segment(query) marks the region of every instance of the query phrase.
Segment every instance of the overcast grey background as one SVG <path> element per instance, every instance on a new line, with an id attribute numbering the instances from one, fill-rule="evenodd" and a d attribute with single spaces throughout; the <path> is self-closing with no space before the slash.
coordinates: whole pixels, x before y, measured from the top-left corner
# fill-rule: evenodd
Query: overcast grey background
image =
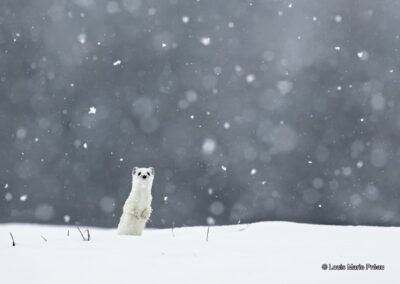
<path id="1" fill-rule="evenodd" d="M 130 190 L 132 166 L 155 166 L 156 174 L 153 190 L 153 213 L 150 225 L 157 227 L 206 224 L 226 224 L 264 220 L 286 220 L 302 222 L 340 224 L 400 225 L 399 149 L 400 112 L 399 83 L 400 1 L 383 0 L 289 1 L 120 0 L 31 1 L 1 0 L 0 8 L 0 222 L 34 222 L 116 226 L 122 205 Z"/>

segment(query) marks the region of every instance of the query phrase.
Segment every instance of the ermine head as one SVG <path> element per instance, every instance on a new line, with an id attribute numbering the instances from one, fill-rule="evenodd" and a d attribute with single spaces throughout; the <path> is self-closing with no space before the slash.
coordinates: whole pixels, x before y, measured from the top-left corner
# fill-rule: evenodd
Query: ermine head
<path id="1" fill-rule="evenodd" d="M 132 181 L 142 185 L 149 185 L 151 186 L 153 181 L 155 172 L 154 167 L 144 168 L 134 167 L 132 171 Z"/>

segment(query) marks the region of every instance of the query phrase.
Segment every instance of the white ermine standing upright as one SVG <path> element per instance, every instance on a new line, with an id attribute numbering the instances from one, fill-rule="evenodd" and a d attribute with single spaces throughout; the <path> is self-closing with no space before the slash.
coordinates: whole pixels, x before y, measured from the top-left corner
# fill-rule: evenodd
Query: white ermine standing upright
<path id="1" fill-rule="evenodd" d="M 118 235 L 141 235 L 150 216 L 152 211 L 151 204 L 152 199 L 151 190 L 155 172 L 153 167 L 147 168 L 142 168 L 134 167 L 132 171 L 132 188 L 130 194 L 123 207 L 123 212 L 118 227 Z"/>

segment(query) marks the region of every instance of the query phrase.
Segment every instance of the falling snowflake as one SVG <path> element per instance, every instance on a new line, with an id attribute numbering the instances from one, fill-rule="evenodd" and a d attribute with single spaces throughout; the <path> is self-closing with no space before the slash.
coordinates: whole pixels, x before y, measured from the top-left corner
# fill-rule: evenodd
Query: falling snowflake
<path id="1" fill-rule="evenodd" d="M 13 199 L 13 195 L 9 192 L 8 191 L 5 195 L 5 197 L 4 197 L 6 201 L 11 201 Z"/>
<path id="2" fill-rule="evenodd" d="M 215 140 L 210 138 L 206 138 L 203 143 L 202 148 L 202 152 L 206 155 L 210 155 L 215 151 L 217 144 Z"/>
<path id="3" fill-rule="evenodd" d="M 253 170 L 252 168 L 250 174 L 253 175 L 254 175 L 258 172 L 257 171 L 254 167 Z"/>
<path id="4" fill-rule="evenodd" d="M 369 56 L 368 52 L 366 51 L 361 51 L 357 53 L 358 58 L 364 61 L 368 60 Z"/>
<path id="5" fill-rule="evenodd" d="M 78 38 L 78 40 L 81 44 L 85 44 L 86 42 L 86 38 L 87 38 L 86 34 L 82 33 L 80 34 L 79 34 L 77 38 Z"/>
<path id="6" fill-rule="evenodd" d="M 351 167 L 343 167 L 342 170 L 342 174 L 345 176 L 350 176 L 352 174 L 352 170 Z"/>
<path id="7" fill-rule="evenodd" d="M 113 66 L 116 66 L 121 64 L 121 60 L 116 60 L 118 61 L 113 62 Z"/>
<path id="8" fill-rule="evenodd" d="M 21 202 L 25 202 L 27 199 L 27 195 L 22 195 L 21 197 L 20 195 L 20 200 Z"/>
<path id="9" fill-rule="evenodd" d="M 246 77 L 246 82 L 250 84 L 250 83 L 254 82 L 255 78 L 255 75 L 253 74 L 248 74 Z"/>
<path id="10" fill-rule="evenodd" d="M 189 23 L 190 18 L 187 16 L 183 16 L 182 18 L 182 22 L 186 24 Z"/>
<path id="11" fill-rule="evenodd" d="M 84 149 L 87 149 L 88 146 L 87 143 L 84 143 L 83 146 Z"/>
<path id="12" fill-rule="evenodd" d="M 209 216 L 206 220 L 207 220 L 207 224 L 210 225 L 215 225 L 215 219 L 213 217 Z"/>
<path id="13" fill-rule="evenodd" d="M 293 88 L 293 86 L 292 82 L 285 80 L 278 81 L 277 88 L 282 95 L 286 95 L 286 94 L 290 93 Z"/>
<path id="14" fill-rule="evenodd" d="M 97 110 L 96 107 L 93 106 L 89 108 L 89 110 L 88 114 L 96 114 Z"/>
<path id="15" fill-rule="evenodd" d="M 211 41 L 210 37 L 204 37 L 200 39 L 201 44 L 203 44 L 205 46 L 209 46 L 211 42 Z"/>
<path id="16" fill-rule="evenodd" d="M 228 170 L 227 169 L 227 167 L 223 165 L 222 164 L 221 169 L 224 171 Z"/>
<path id="17" fill-rule="evenodd" d="M 340 15 L 336 15 L 334 18 L 335 22 L 340 23 L 342 21 L 342 17 Z"/>

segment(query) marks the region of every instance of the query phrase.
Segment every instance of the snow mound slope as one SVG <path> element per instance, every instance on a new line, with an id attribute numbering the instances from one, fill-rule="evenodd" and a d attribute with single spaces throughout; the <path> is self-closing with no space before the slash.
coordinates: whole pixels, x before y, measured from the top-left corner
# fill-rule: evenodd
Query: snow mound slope
<path id="1" fill-rule="evenodd" d="M 91 236 L 90 241 L 83 241 L 76 227 L 54 226 L 23 224 L 0 224 L 0 283 L 40 283 L 44 284 L 113 283 L 231 283 L 397 283 L 400 275 L 400 261 L 397 253 L 400 247 L 400 228 L 310 225 L 284 222 L 263 222 L 246 225 L 224 226 L 210 227 L 208 241 L 206 241 L 208 227 L 192 227 L 169 229 L 147 229 L 142 237 L 116 236 L 116 230 L 89 228 Z M 363 270 L 359 271 L 339 270 L 322 270 L 322 264 L 340 265 L 338 264 L 368 264 L 385 265 L 385 270 Z M 13 248 L 9 232 L 13 233 L 16 243 Z"/>

